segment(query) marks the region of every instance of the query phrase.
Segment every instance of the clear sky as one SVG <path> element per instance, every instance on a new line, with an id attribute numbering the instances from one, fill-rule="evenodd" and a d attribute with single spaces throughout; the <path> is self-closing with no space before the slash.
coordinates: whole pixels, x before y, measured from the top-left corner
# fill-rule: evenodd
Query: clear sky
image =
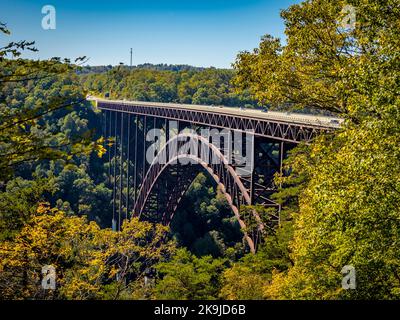
<path id="1" fill-rule="evenodd" d="M 54 0 L 41 1 L 34 0 L 0 0 L 0 21 L 5 22 L 12 32 L 11 36 L 0 36 L 0 47 L 12 40 L 35 40 L 39 53 L 26 55 L 26 57 L 43 59 L 55 56 L 73 58 L 85 55 L 90 58 L 88 65 L 115 65 L 121 62 L 129 64 L 129 49 L 133 47 L 133 64 L 150 63 L 187 64 L 196 66 L 229 68 L 240 50 L 250 50 L 258 46 L 261 36 L 268 33 L 284 39 L 284 24 L 280 17 L 280 10 L 300 1 L 296 0 L 140 0 L 123 1 L 119 0 L 98 1 Z M 41 12 L 43 5 L 53 5 L 56 10 L 56 30 L 46 30 L 42 29 L 42 19 L 45 15 Z"/>

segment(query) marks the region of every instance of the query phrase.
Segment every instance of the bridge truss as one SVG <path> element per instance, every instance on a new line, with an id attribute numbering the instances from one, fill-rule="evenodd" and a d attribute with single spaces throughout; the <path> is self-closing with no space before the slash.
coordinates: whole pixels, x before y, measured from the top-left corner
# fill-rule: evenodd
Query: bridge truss
<path id="1" fill-rule="evenodd" d="M 209 112 L 202 112 L 194 110 L 177 109 L 98 101 L 97 105 L 103 114 L 103 135 L 113 141 L 109 146 L 106 156 L 108 163 L 108 182 L 113 191 L 112 200 L 113 215 L 112 222 L 114 230 L 119 230 L 124 219 L 128 219 L 133 215 L 147 221 L 169 225 L 182 198 L 199 172 L 206 172 L 215 182 L 227 200 L 242 229 L 251 251 L 255 251 L 260 233 L 265 226 L 260 224 L 255 230 L 248 230 L 241 214 L 242 207 L 258 204 L 275 209 L 270 212 L 270 227 L 279 222 L 280 205 L 270 199 L 270 195 L 277 189 L 273 181 L 275 172 L 282 172 L 282 163 L 290 149 L 301 141 L 308 142 L 319 133 L 328 129 L 323 127 L 274 121 Z M 235 145 L 232 139 L 223 140 L 219 145 L 213 144 L 211 139 L 200 134 L 202 129 L 222 129 L 231 137 L 230 132 L 251 133 L 252 140 L 243 139 L 243 147 L 252 159 L 250 169 L 236 158 Z M 145 139 L 151 129 L 160 129 L 165 135 L 165 145 L 155 154 L 152 162 L 146 161 L 146 154 L 151 143 Z M 177 123 L 175 136 L 171 134 L 171 120 Z M 253 211 L 255 218 L 259 221 L 264 220 Z M 196 141 L 194 148 L 184 148 Z"/>

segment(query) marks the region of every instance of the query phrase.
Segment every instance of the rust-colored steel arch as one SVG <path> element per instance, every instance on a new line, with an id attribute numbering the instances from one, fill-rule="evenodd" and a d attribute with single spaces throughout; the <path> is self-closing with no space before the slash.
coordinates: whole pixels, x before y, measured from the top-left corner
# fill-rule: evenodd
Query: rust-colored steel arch
<path id="1" fill-rule="evenodd" d="M 255 253 L 255 244 L 253 240 L 245 231 L 246 227 L 245 222 L 240 218 L 240 205 L 251 205 L 251 199 L 248 191 L 243 184 L 240 178 L 233 167 L 228 162 L 220 150 L 204 137 L 191 133 L 180 133 L 169 140 L 156 156 L 150 165 L 140 189 L 133 211 L 136 216 L 146 219 L 157 213 L 152 213 L 150 208 L 146 205 L 154 192 L 155 186 L 162 175 L 171 167 L 187 166 L 190 164 L 179 164 L 186 161 L 193 165 L 201 166 L 216 182 L 225 196 L 235 215 L 242 229 L 251 251 Z M 170 191 L 170 196 L 167 200 L 166 208 L 172 212 L 166 212 L 161 222 L 165 224 L 169 224 L 178 205 L 181 198 L 195 177 L 192 165 L 189 171 L 193 173 L 187 177 L 185 175 L 181 182 L 176 184 Z M 178 171 L 177 175 L 179 178 L 180 174 Z M 257 215 L 257 220 L 260 220 Z"/>

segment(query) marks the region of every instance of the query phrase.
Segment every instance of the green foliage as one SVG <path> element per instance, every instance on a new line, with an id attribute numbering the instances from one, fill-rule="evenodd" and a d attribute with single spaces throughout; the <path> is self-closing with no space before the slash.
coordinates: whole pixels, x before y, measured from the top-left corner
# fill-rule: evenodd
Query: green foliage
<path id="1" fill-rule="evenodd" d="M 264 274 L 256 273 L 254 270 L 254 263 L 253 261 L 250 263 L 246 263 L 242 262 L 234 264 L 232 267 L 224 271 L 223 276 L 223 286 L 220 293 L 220 298 L 228 300 L 263 300 L 263 289 L 265 285 L 266 279 Z"/>
<path id="2" fill-rule="evenodd" d="M 306 157 L 299 156 L 293 164 L 293 169 L 305 173 L 311 177 L 306 189 L 301 196 L 299 214 L 295 217 L 296 225 L 295 239 L 291 246 L 295 263 L 295 267 L 289 271 L 287 277 L 277 276 L 273 290 L 279 290 L 272 295 L 288 298 L 346 298 L 379 299 L 398 298 L 400 284 L 398 280 L 399 260 L 400 253 L 397 244 L 400 236 L 399 211 L 397 204 L 400 199 L 399 186 L 400 176 L 398 158 L 399 154 L 400 134 L 398 126 L 390 128 L 388 124 L 397 116 L 396 122 L 400 119 L 395 113 L 388 119 L 364 122 L 356 127 L 350 128 L 333 139 L 322 140 L 311 147 L 310 155 Z M 355 267 L 357 276 L 357 290 L 346 291 L 340 290 L 341 270 L 344 265 L 351 265 Z"/>
<path id="3" fill-rule="evenodd" d="M 383 1 L 365 0 L 341 1 L 313 0 L 292 6 L 282 12 L 286 27 L 287 45 L 282 45 L 278 40 L 268 36 L 264 37 L 258 49 L 240 54 L 236 63 L 237 75 L 235 82 L 239 87 L 249 89 L 260 101 L 274 105 L 288 104 L 295 108 L 311 107 L 327 112 L 333 112 L 347 119 L 342 128 L 333 135 L 322 136 L 309 146 L 295 151 L 289 163 L 292 175 L 281 180 L 289 184 L 289 189 L 283 189 L 277 197 L 286 197 L 289 201 L 290 214 L 294 219 L 294 238 L 290 245 L 290 257 L 294 265 L 284 272 L 277 267 L 272 283 L 265 288 L 265 297 L 277 299 L 398 299 L 400 290 L 399 273 L 399 249 L 400 225 L 398 204 L 400 199 L 399 147 L 400 143 L 399 122 L 399 69 L 398 48 L 400 43 L 399 30 L 400 7 L 398 1 L 387 0 Z M 342 268 L 347 264 L 355 267 L 357 278 L 357 290 L 346 290 L 341 288 Z M 356 27 L 345 29 L 338 23 L 343 17 L 341 11 L 346 4 L 354 5 L 356 13 Z"/>
<path id="4" fill-rule="evenodd" d="M 104 73 L 97 74 L 93 73 L 81 75 L 81 79 L 83 84 L 88 91 L 98 95 L 109 92 L 111 98 L 145 101 L 164 102 L 172 102 L 194 104 L 237 106 L 242 106 L 253 107 L 257 105 L 255 101 L 245 91 L 240 93 L 235 93 L 231 81 L 234 75 L 232 70 L 217 69 L 213 68 L 201 69 L 184 69 L 160 70 L 156 68 L 140 68 L 131 70 L 121 67 L 115 67 Z"/>
<path id="5" fill-rule="evenodd" d="M 107 187 L 104 162 L 91 154 L 94 149 L 101 156 L 104 152 L 103 141 L 97 128 L 101 128 L 99 116 L 84 99 L 75 66 L 58 58 L 37 62 L 18 58 L 18 50 L 25 50 L 29 43 L 21 42 L 1 51 L 0 100 L 1 134 L 0 149 L 3 155 L 0 164 L 2 185 L 0 211 L 0 289 L 2 298 L 91 299 L 118 299 L 149 298 L 153 290 L 144 282 L 146 273 L 157 262 L 167 258 L 173 252 L 174 244 L 165 240 L 167 229 L 132 219 L 118 232 L 98 228 L 108 226 L 111 190 Z M 171 71 L 158 71 L 147 68 L 130 71 L 123 68 L 112 69 L 105 75 L 80 75 L 82 80 L 99 90 L 133 94 L 127 98 L 157 101 L 182 101 L 194 103 L 235 105 L 244 102 L 255 103 L 248 98 L 243 99 L 232 92 L 229 82 L 233 74 L 230 70 L 202 69 L 180 67 Z M 186 223 L 176 235 L 199 255 L 222 256 L 227 246 L 241 241 L 241 234 L 222 195 L 206 179 L 204 175 L 200 175 L 192 185 L 188 199 L 195 202 L 199 211 L 182 213 L 195 216 L 201 228 L 194 228 L 194 224 Z M 220 286 L 220 276 L 225 261 L 208 256 L 201 258 L 185 253 L 191 262 L 186 269 L 188 291 L 186 298 L 217 298 Z M 47 264 L 55 265 L 57 272 L 57 291 L 46 292 L 40 288 L 41 267 Z M 166 289 L 176 275 L 170 271 L 168 265 L 160 266 L 160 271 L 166 274 L 162 281 Z M 170 287 L 165 294 L 171 296 L 176 295 Z M 40 204 L 42 200 L 51 202 L 52 209 L 46 204 Z M 10 60 L 5 58 L 11 54 L 16 59 Z M 210 281 L 216 284 L 210 287 Z M 86 217 L 93 222 L 88 223 Z"/>
<path id="6" fill-rule="evenodd" d="M 238 54 L 234 70 L 200 69 L 183 66 L 160 66 L 85 68 L 78 75 L 70 61 L 56 58 L 45 61 L 20 60 L 21 50 L 35 50 L 32 42 L 11 43 L 0 49 L 0 290 L 2 298 L 139 299 L 395 299 L 400 298 L 400 210 L 400 119 L 399 90 L 400 4 L 394 0 L 309 0 L 282 11 L 287 39 L 285 45 L 269 35 L 263 36 L 259 49 Z M 242 235 L 221 192 L 202 174 L 197 177 L 182 202 L 171 227 L 179 245 L 187 247 L 174 253 L 174 243 L 166 241 L 167 228 L 133 220 L 125 222 L 120 233 L 101 228 L 93 221 L 88 223 L 82 215 L 107 227 L 110 191 L 105 180 L 107 166 L 91 153 L 94 149 L 101 156 L 105 151 L 99 129 L 99 116 L 84 100 L 82 85 L 91 93 L 102 94 L 109 91 L 112 98 L 138 100 L 254 107 L 256 103 L 251 96 L 275 108 L 305 109 L 344 117 L 345 121 L 340 130 L 317 138 L 312 144 L 295 148 L 286 162 L 285 176 L 276 176 L 276 184 L 283 186 L 272 197 L 283 206 L 278 227 L 267 235 L 255 254 L 244 255 Z M 44 264 L 55 264 L 59 277 L 59 288 L 51 293 L 40 290 L 40 271 Z M 254 219 L 254 211 L 267 219 L 272 212 L 260 206 L 243 207 L 242 213 L 252 232 L 259 222 Z M 355 266 L 357 290 L 345 290 L 341 287 L 342 269 L 345 265 Z M 353 5 L 356 12 L 356 28 L 344 28 L 339 22 L 343 17 L 342 8 L 348 4 Z M 51 202 L 53 209 L 38 203 L 44 199 Z M 0 33 L 10 34 L 5 25 L 0 23 Z M 148 276 L 154 268 L 158 273 L 156 279 Z M 231 85 L 232 79 L 237 89 L 236 93 Z"/>
<path id="7" fill-rule="evenodd" d="M 68 59 L 62 60 L 58 58 L 54 58 L 47 60 L 37 61 L 20 59 L 20 55 L 23 50 L 37 50 L 32 47 L 34 43 L 27 43 L 23 41 L 16 43 L 12 42 L 4 47 L 0 48 L 0 182 L 11 179 L 19 165 L 35 161 L 61 159 L 68 161 L 75 155 L 89 154 L 95 150 L 100 154 L 104 151 L 100 141 L 93 141 L 93 134 L 89 131 L 74 135 L 66 135 L 56 129 L 54 119 L 60 119 L 65 116 L 68 108 L 76 107 L 83 108 L 85 97 L 78 85 L 74 71 L 76 67 Z M 4 27 L 1 32 L 6 35 L 10 32 Z"/>
<path id="8" fill-rule="evenodd" d="M 240 252 L 244 252 L 244 247 L 242 244 L 243 235 L 237 221 L 230 208 L 224 196 L 214 185 L 210 178 L 201 172 L 195 179 L 182 200 L 171 224 L 171 230 L 180 245 L 186 247 L 197 256 L 210 255 L 214 257 L 219 257 L 224 255 L 226 248 L 235 247 Z"/>
<path id="9" fill-rule="evenodd" d="M 40 180 L 25 180 L 19 177 L 9 182 L 8 182 L 3 191 L 0 192 L 0 242 L 8 239 L 12 239 L 31 218 L 32 214 L 36 212 L 39 201 L 43 199 L 44 193 L 50 193 L 53 186 L 50 182 L 42 179 Z"/>
<path id="10" fill-rule="evenodd" d="M 121 232 L 114 232 L 109 229 L 102 229 L 94 222 L 88 223 L 85 218 L 69 217 L 57 209 L 52 209 L 46 204 L 41 204 L 29 223 L 25 224 L 21 231 L 13 241 L 5 241 L 0 243 L 0 292 L 2 299 L 18 299 L 29 298 L 52 299 L 118 299 L 122 297 L 130 297 L 132 287 L 127 286 L 128 280 L 137 281 L 142 278 L 146 269 L 168 257 L 174 250 L 174 243 L 166 240 L 167 228 L 160 225 L 154 225 L 134 219 L 124 222 Z M 56 290 L 43 290 L 41 286 L 41 270 L 44 265 L 53 265 L 56 269 Z"/>
<path id="11" fill-rule="evenodd" d="M 160 299 L 195 300 L 206 299 L 216 299 L 221 285 L 221 272 L 224 268 L 224 259 L 214 259 L 210 256 L 206 256 L 199 258 L 184 249 L 179 249 L 173 257 L 171 261 L 158 264 L 156 267 L 162 279 L 156 285 L 154 292 L 155 298 Z"/>
<path id="12" fill-rule="evenodd" d="M 95 113 L 90 104 L 85 101 L 85 96 L 75 72 L 77 67 L 68 61 L 57 58 L 43 61 L 35 61 L 20 59 L 20 53 L 24 50 L 33 49 L 33 44 L 22 43 L 13 43 L 1 49 L 0 96 L 0 180 L 4 185 L 1 195 L 4 199 L 4 205 L 16 197 L 20 197 L 20 201 L 16 201 L 14 205 L 4 208 L 1 224 L 0 237 L 6 237 L 28 220 L 31 212 L 35 210 L 37 202 L 43 198 L 55 205 L 72 212 L 87 216 L 105 226 L 105 217 L 109 204 L 109 190 L 104 186 L 103 163 L 93 154 L 94 150 L 100 157 L 104 151 L 101 134 L 98 130 L 100 117 Z M 32 196 L 27 203 L 24 199 L 25 192 L 30 192 Z M 23 214 L 20 208 L 16 210 L 18 206 L 28 207 Z"/>
<path id="13" fill-rule="evenodd" d="M 274 233 L 267 236 L 259 246 L 256 254 L 247 254 L 238 261 L 233 257 L 232 262 L 232 266 L 224 271 L 223 276 L 222 287 L 220 293 L 220 297 L 224 299 L 230 299 L 235 300 L 239 299 L 252 300 L 266 299 L 265 289 L 272 280 L 272 275 L 279 270 L 281 272 L 286 271 L 292 264 L 290 256 L 290 252 L 288 248 L 293 236 L 293 225 L 290 221 L 284 220 Z"/>

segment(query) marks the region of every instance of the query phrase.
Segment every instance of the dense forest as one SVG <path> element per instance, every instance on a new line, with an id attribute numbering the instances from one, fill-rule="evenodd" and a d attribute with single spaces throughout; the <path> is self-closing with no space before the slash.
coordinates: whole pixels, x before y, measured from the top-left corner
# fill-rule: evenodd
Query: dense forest
<path id="1" fill-rule="evenodd" d="M 235 91 L 231 82 L 235 74 L 233 70 L 229 70 L 210 68 L 203 69 L 184 66 L 167 66 L 151 65 L 149 64 L 131 68 L 124 66 L 118 66 L 99 73 L 94 72 L 82 74 L 81 79 L 86 90 L 96 95 L 104 95 L 107 91 L 111 98 L 144 101 L 186 103 L 190 104 L 235 106 L 248 107 L 257 107 L 257 102 L 244 90 L 239 93 Z M 89 68 L 95 70 L 98 68 Z"/>
<path id="2" fill-rule="evenodd" d="M 285 22 L 286 44 L 268 34 L 262 38 L 259 48 L 238 54 L 233 70 L 164 65 L 82 67 L 85 57 L 74 60 L 56 58 L 40 61 L 21 59 L 21 52 L 37 50 L 32 42 L 12 42 L 0 50 L 0 299 L 400 299 L 400 150 L 399 49 L 400 7 L 398 1 L 352 0 L 347 2 L 357 8 L 358 24 L 353 28 L 342 28 L 337 21 L 345 1 L 312 0 L 291 6 L 280 13 Z M 113 98 L 138 100 L 253 107 L 268 105 L 272 108 L 292 107 L 337 115 L 345 120 L 340 130 L 317 137 L 311 144 L 296 147 L 285 162 L 285 175 L 276 174 L 276 184 L 281 186 L 272 197 L 283 206 L 280 224 L 261 241 L 255 254 L 249 252 L 238 224 L 220 191 L 206 174 L 199 174 L 188 190 L 170 227 L 166 227 L 133 218 L 125 221 L 120 231 L 112 231 L 110 218 L 112 189 L 107 178 L 108 160 L 104 157 L 109 147 L 100 130 L 101 112 L 85 99 L 87 93 L 102 95 L 107 92 Z M 57 289 L 42 290 L 41 271 L 44 265 L 55 265 L 57 273 Z M 350 265 L 356 269 L 357 288 L 348 290 L 342 287 L 343 267 Z M 2 22 L 0 31 L 4 38 L 11 32 Z"/>

